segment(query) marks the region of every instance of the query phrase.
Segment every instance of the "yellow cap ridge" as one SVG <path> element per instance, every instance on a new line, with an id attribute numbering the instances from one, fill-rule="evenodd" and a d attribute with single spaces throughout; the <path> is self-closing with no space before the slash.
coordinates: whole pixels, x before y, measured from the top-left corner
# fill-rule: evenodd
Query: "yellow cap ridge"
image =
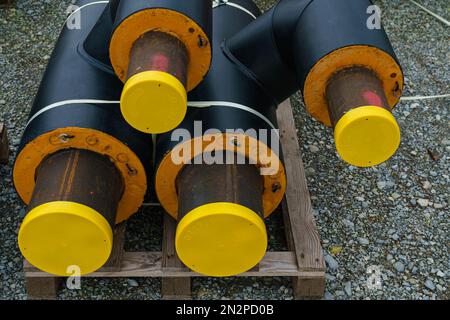
<path id="1" fill-rule="evenodd" d="M 258 214 L 246 207 L 234 203 L 220 202 L 207 204 L 196 208 L 183 217 L 177 226 L 175 242 L 177 254 L 186 266 L 196 272 L 209 276 L 220 277 L 236 275 L 247 271 L 259 263 L 264 256 L 267 248 L 267 237 L 266 228 L 263 220 Z"/>
<path id="2" fill-rule="evenodd" d="M 389 159 L 396 151 L 400 144 L 400 129 L 392 113 L 385 109 L 375 106 L 363 106 L 351 110 L 344 115 L 338 122 L 335 127 L 334 134 L 336 147 L 338 152 L 342 159 L 352 165 L 360 167 L 369 167 L 377 165 Z"/>
<path id="3" fill-rule="evenodd" d="M 145 133 L 156 134 L 167 132 L 177 127 L 183 120 L 187 111 L 187 93 L 185 88 L 181 82 L 175 77 L 168 73 L 159 71 L 145 71 L 132 76 L 125 84 L 121 98 L 121 112 L 127 122 L 136 129 Z"/>
<path id="4" fill-rule="evenodd" d="M 113 239 L 112 229 L 107 220 L 99 213 L 90 207 L 77 203 L 65 201 L 56 201 L 43 204 L 31 210 L 26 216 L 21 225 L 18 236 L 19 248 L 25 258 L 34 266 L 48 273 L 60 276 L 69 276 L 73 274 L 72 265 L 79 269 L 80 275 L 89 274 L 102 267 L 109 257 L 112 249 Z"/>

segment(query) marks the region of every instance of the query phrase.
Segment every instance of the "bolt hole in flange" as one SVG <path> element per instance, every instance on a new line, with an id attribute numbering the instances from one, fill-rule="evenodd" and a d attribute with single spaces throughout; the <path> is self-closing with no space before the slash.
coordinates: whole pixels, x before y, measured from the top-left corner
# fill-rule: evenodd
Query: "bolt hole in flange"
<path id="1" fill-rule="evenodd" d="M 207 46 L 208 42 L 208 41 L 203 38 L 203 37 L 199 35 L 198 38 L 198 46 L 201 48 L 203 48 Z"/>

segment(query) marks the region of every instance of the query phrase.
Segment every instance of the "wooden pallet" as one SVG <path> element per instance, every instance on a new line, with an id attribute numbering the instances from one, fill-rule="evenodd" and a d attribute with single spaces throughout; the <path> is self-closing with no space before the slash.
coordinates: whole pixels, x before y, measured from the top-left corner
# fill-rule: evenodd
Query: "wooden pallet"
<path id="1" fill-rule="evenodd" d="M 300 150 L 290 102 L 286 100 L 278 109 L 278 121 L 286 171 L 288 178 L 288 185 L 286 195 L 282 203 L 282 210 L 288 247 L 290 251 L 276 252 L 267 252 L 264 258 L 257 267 L 239 276 L 269 277 L 278 276 L 292 277 L 294 299 L 323 297 L 325 285 L 325 267 L 320 240 L 315 223 Z M 113 252 L 110 259 L 103 268 L 87 277 L 162 277 L 162 299 L 191 299 L 191 278 L 203 276 L 193 272 L 185 267 L 180 261 L 177 256 L 174 243 L 176 223 L 169 215 L 165 215 L 162 248 L 162 252 L 125 252 L 123 248 L 126 227 L 124 222 L 115 229 Z M 25 261 L 24 269 L 28 299 L 52 299 L 56 298 L 59 279 L 38 270 Z"/>
<path id="2" fill-rule="evenodd" d="M 6 8 L 11 6 L 13 1 L 14 0 L 0 0 L 0 8 L 4 8 L 4 7 Z"/>
<path id="3" fill-rule="evenodd" d="M 0 165 L 5 164 L 7 164 L 9 159 L 9 145 L 6 128 L 3 123 L 0 123 Z"/>

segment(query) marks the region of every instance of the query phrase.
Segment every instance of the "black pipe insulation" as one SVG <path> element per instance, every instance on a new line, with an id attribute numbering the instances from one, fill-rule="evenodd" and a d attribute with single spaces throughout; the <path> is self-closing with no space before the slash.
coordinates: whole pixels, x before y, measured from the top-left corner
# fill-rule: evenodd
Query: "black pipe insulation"
<path id="1" fill-rule="evenodd" d="M 13 169 L 13 178 L 15 187 L 22 200 L 31 207 L 19 230 L 19 246 L 24 256 L 39 269 L 58 275 L 70 275 L 72 271 L 66 269 L 72 265 L 78 265 L 82 274 L 89 273 L 101 267 L 108 259 L 112 246 L 112 231 L 115 224 L 127 219 L 140 208 L 147 190 L 147 178 L 151 176 L 152 138 L 132 128 L 123 118 L 118 103 L 123 86 L 122 82 L 83 50 L 83 45 L 95 24 L 109 9 L 100 3 L 83 7 L 96 1 L 81 0 L 76 3 L 81 9 L 81 29 L 69 29 L 64 26 L 51 57 L 32 107 L 28 123 L 23 134 Z"/>
<path id="2" fill-rule="evenodd" d="M 221 3 L 213 9 L 213 56 L 211 68 L 203 82 L 189 94 L 189 106 L 185 119 L 174 131 L 157 136 L 155 160 L 155 187 L 158 198 L 166 211 L 178 221 L 175 243 L 178 256 L 190 268 L 197 272 L 211 276 L 229 276 L 248 271 L 263 258 L 267 247 L 267 235 L 263 218 L 267 217 L 277 208 L 283 197 L 286 186 L 286 178 L 279 150 L 275 146 L 278 142 L 276 114 L 277 103 L 269 97 L 261 86 L 241 71 L 220 49 L 222 42 L 242 29 L 261 14 L 252 0 L 233 1 L 238 7 Z M 184 161 L 177 162 L 176 156 L 183 153 Z M 260 154 L 256 150 L 267 150 Z M 208 162 L 211 156 L 214 162 Z M 239 156 L 243 162 L 238 162 Z"/>
<path id="3" fill-rule="evenodd" d="M 274 7 L 238 33 L 224 41 L 222 48 L 226 55 L 249 77 L 259 84 L 267 94 L 279 104 L 297 91 L 301 89 L 306 107 L 309 113 L 318 120 L 328 126 L 332 125 L 326 93 L 328 84 L 333 75 L 345 69 L 357 66 L 365 68 L 374 74 L 380 81 L 383 89 L 382 98 L 388 102 L 389 110 L 368 108 L 360 110 L 360 107 L 373 107 L 370 99 L 363 101 L 352 109 L 348 108 L 349 115 L 339 123 L 333 123 L 337 150 L 343 159 L 351 164 L 362 167 L 375 165 L 385 161 L 393 155 L 400 143 L 400 130 L 390 110 L 399 102 L 404 83 L 403 72 L 388 38 L 383 28 L 374 26 L 369 23 L 373 12 L 373 3 L 369 0 L 280 0 Z M 371 92 L 377 88 L 366 88 Z M 378 156 L 373 156 L 373 149 Z"/>

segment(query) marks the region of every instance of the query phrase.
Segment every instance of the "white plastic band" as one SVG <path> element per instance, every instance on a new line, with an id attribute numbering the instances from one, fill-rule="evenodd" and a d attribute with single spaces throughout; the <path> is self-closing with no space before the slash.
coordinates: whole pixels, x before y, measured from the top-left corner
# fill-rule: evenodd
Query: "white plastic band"
<path id="1" fill-rule="evenodd" d="M 263 115 L 257 111 L 247 106 L 231 102 L 219 101 L 192 101 L 187 103 L 189 107 L 204 108 L 214 106 L 218 106 L 229 107 L 239 109 L 253 114 L 257 116 L 268 124 L 274 129 L 276 129 L 272 122 Z M 29 120 L 26 125 L 26 127 L 35 119 L 40 115 L 50 110 L 63 106 L 67 105 L 80 104 L 120 104 L 120 101 L 99 100 L 91 99 L 76 99 L 72 100 L 68 100 L 57 102 L 43 108 L 33 115 Z"/>
<path id="2" fill-rule="evenodd" d="M 424 100 L 436 99 L 445 98 L 449 98 L 450 96 L 450 94 L 443 94 L 443 95 L 425 96 L 419 96 L 405 97 L 401 97 L 400 100 L 403 101 L 407 101 Z"/>
<path id="3" fill-rule="evenodd" d="M 108 4 L 109 2 L 109 0 L 108 1 L 104 0 L 106 1 L 98 1 L 86 4 L 82 6 L 77 8 L 77 9 L 70 13 L 70 14 L 67 18 L 64 24 L 67 24 L 71 17 L 82 9 L 89 6 L 100 4 Z"/>
<path id="4" fill-rule="evenodd" d="M 213 8 L 215 8 L 221 5 L 227 5 L 238 9 L 246 13 L 255 19 L 257 18 L 254 14 L 245 8 L 240 5 L 236 4 L 237 3 L 230 2 L 227 0 L 222 0 L 221 2 L 219 1 L 214 1 L 213 4 Z"/>
<path id="5" fill-rule="evenodd" d="M 442 22 L 448 26 L 450 26 L 450 22 L 425 7 L 421 5 L 415 1 L 414 0 L 410 0 L 410 2 L 414 4 L 421 9 L 434 17 Z"/>
<path id="6" fill-rule="evenodd" d="M 43 108 L 34 114 L 29 120 L 26 125 L 26 127 L 36 118 L 40 115 L 52 109 L 67 105 L 76 104 L 120 104 L 120 101 L 95 100 L 93 99 L 77 99 L 75 100 L 67 100 L 54 103 Z"/>
<path id="7" fill-rule="evenodd" d="M 271 127 L 276 130 L 276 128 L 272 122 L 262 114 L 255 110 L 247 106 L 236 103 L 223 101 L 191 101 L 187 103 L 189 107 L 193 107 L 202 108 L 216 106 L 229 107 L 238 109 L 251 113 L 255 115 L 267 123 Z"/>

